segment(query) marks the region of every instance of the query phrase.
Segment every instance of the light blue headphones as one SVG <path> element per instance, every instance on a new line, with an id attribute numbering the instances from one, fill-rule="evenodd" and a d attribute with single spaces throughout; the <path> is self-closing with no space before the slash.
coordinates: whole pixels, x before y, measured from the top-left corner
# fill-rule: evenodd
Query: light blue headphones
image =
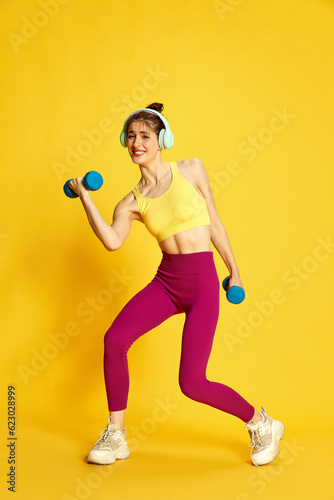
<path id="1" fill-rule="evenodd" d="M 157 115 L 161 119 L 165 126 L 165 128 L 160 131 L 158 139 L 160 149 L 169 149 L 173 146 L 174 142 L 174 137 L 172 132 L 169 126 L 168 122 L 162 114 L 155 110 L 144 108 L 145 109 L 140 109 L 130 114 L 126 119 L 123 126 L 123 129 L 120 136 L 120 141 L 123 147 L 127 147 L 127 135 L 126 126 L 128 121 L 131 116 L 137 113 L 142 111 Z"/>

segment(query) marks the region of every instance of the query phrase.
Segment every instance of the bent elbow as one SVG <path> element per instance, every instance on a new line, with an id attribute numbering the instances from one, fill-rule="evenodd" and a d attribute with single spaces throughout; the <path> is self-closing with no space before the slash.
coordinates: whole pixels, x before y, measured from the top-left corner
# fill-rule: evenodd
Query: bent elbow
<path id="1" fill-rule="evenodd" d="M 105 247 L 107 251 L 112 252 L 117 250 L 121 247 L 120 243 L 119 245 L 113 244 L 106 243 L 108 244 L 104 244 L 104 248 Z"/>
<path id="2" fill-rule="evenodd" d="M 105 249 L 109 252 L 111 252 L 116 250 L 116 248 L 112 247 L 109 245 L 104 244 Z"/>
<path id="3" fill-rule="evenodd" d="M 117 250 L 122 246 L 122 242 L 121 242 L 118 237 L 117 240 L 110 240 L 103 242 L 103 244 L 107 251 L 108 251 L 112 252 Z"/>

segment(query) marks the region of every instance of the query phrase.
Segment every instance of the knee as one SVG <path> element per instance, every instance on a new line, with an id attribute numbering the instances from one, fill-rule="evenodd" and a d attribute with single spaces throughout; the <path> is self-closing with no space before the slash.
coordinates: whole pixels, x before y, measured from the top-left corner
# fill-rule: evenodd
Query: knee
<path id="1" fill-rule="evenodd" d="M 111 326 L 107 331 L 104 336 L 104 347 L 106 351 L 113 352 L 117 352 L 121 351 L 123 352 L 126 348 L 126 344 L 124 336 L 118 329 L 113 326 L 115 325 L 111 325 Z"/>
<path id="2" fill-rule="evenodd" d="M 201 380 L 197 380 L 189 377 L 180 377 L 179 380 L 180 389 L 185 396 L 195 401 L 199 401 L 201 398 L 202 388 L 203 384 Z"/>

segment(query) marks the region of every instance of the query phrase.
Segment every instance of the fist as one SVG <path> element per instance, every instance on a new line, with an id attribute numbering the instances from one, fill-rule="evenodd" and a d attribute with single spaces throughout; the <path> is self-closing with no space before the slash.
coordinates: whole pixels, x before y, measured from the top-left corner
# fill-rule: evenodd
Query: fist
<path id="1" fill-rule="evenodd" d="M 78 177 L 74 179 L 69 183 L 69 187 L 79 196 L 85 192 L 89 192 L 88 191 L 85 187 L 83 181 L 83 177 Z"/>

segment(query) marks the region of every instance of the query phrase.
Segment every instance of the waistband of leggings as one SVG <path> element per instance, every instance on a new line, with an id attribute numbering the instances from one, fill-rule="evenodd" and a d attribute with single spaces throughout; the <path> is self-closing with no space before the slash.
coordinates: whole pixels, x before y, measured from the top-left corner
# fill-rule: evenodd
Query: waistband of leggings
<path id="1" fill-rule="evenodd" d="M 177 274 L 198 274 L 210 272 L 216 272 L 216 270 L 212 251 L 206 251 L 193 253 L 181 254 L 170 254 L 163 251 L 162 254 L 162 259 L 160 264 L 158 270 L 166 271 Z"/>

